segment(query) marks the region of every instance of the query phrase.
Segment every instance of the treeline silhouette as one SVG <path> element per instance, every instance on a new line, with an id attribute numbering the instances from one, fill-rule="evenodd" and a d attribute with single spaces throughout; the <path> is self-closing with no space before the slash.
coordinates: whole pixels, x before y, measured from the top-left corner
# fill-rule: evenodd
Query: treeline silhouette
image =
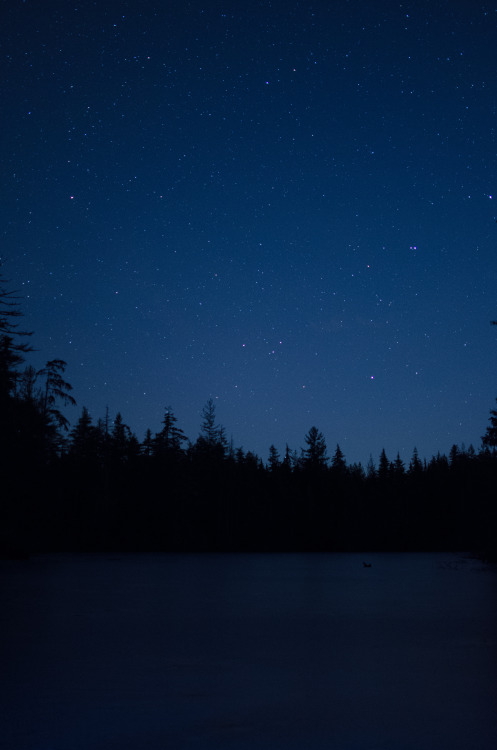
<path id="1" fill-rule="evenodd" d="M 490 422 L 478 451 L 454 445 L 448 456 L 439 454 L 428 461 L 420 459 L 415 449 L 407 466 L 398 455 L 391 461 L 383 450 L 375 463 L 348 465 L 338 444 L 329 458 L 325 437 L 314 425 L 304 437 L 304 447 L 298 451 L 287 448 L 282 456 L 272 444 L 266 461 L 229 443 L 224 427 L 216 423 L 215 405 L 210 399 L 204 408 L 198 437 L 193 442 L 184 435 L 170 406 L 165 409 L 159 433 L 148 432 L 141 443 L 118 414 L 111 420 L 108 413 L 95 423 L 85 407 L 72 430 L 60 407 L 75 402 L 64 376 L 66 362 L 55 359 L 38 371 L 29 366 L 20 369 L 30 349 L 14 321 L 20 314 L 17 297 L 0 285 L 0 452 L 1 462 L 0 548 L 4 557 L 47 551 L 124 552 L 162 551 L 173 552 L 420 550 L 466 549 L 492 559 L 497 558 L 497 411 L 491 410 Z"/>

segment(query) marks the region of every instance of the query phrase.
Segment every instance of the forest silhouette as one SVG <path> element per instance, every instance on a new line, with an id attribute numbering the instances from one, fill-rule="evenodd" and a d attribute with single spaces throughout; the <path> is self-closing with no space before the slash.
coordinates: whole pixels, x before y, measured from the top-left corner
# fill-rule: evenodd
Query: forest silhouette
<path id="1" fill-rule="evenodd" d="M 56 358 L 39 371 L 24 363 L 30 351 L 30 333 L 19 330 L 20 300 L 0 277 L 0 452 L 1 460 L 0 555 L 8 557 L 44 552 L 281 552 L 469 550 L 488 559 L 497 559 L 497 410 L 490 411 L 490 421 L 478 450 L 454 445 L 448 456 L 439 453 L 428 461 L 419 457 L 415 448 L 407 466 L 398 455 L 391 460 L 383 449 L 375 466 L 372 457 L 367 466 L 348 464 L 338 444 L 329 457 L 326 439 L 316 426 L 311 426 L 299 451 L 287 448 L 282 456 L 273 444 L 269 447 L 267 461 L 228 442 L 225 428 L 217 423 L 215 404 L 210 398 L 203 409 L 199 435 L 193 442 L 184 434 L 171 407 L 165 407 L 160 431 L 154 434 L 149 429 L 141 443 L 118 413 L 112 420 L 108 413 L 94 422 L 85 406 L 72 429 L 63 413 L 63 406 L 75 403 L 70 384 L 64 380 L 66 362 Z"/>

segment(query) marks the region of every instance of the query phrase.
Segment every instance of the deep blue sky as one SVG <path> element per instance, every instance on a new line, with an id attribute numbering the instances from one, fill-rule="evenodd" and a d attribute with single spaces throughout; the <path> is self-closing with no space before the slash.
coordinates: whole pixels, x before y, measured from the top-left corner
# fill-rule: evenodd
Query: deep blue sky
<path id="1" fill-rule="evenodd" d="M 300 448 L 312 424 L 324 433 L 331 454 L 338 441 L 348 462 L 376 459 L 383 446 L 392 460 L 398 451 L 407 463 L 416 445 L 421 457 L 448 451 L 453 443 L 479 444 L 497 393 L 497 330 L 488 323 L 497 316 L 496 4 L 478 2 L 338 0 L 331 2 L 197 2 L 6 0 L 1 7 L 2 110 L 0 231 L 4 273 L 24 296 L 25 326 L 34 330 L 35 367 L 54 357 L 66 360 L 78 407 L 65 413 L 74 421 L 85 404 L 94 419 L 118 412 L 142 440 L 147 427 L 159 431 L 165 407 L 171 405 L 188 437 L 197 438 L 202 407 L 210 396 L 216 401 L 218 418 L 236 444 L 267 458 L 269 446 Z"/>

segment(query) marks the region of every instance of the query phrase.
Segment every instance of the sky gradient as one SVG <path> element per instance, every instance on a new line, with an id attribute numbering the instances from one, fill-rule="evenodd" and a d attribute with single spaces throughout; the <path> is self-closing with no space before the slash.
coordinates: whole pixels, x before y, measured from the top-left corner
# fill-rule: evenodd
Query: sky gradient
<path id="1" fill-rule="evenodd" d="M 32 363 L 40 368 L 48 359 L 63 358 L 78 406 L 64 411 L 74 424 L 84 404 L 94 419 L 119 411 L 139 439 L 160 429 L 165 407 L 170 404 L 189 439 L 198 437 L 202 408 L 211 396 L 229 439 L 267 460 L 269 444 L 300 449 L 312 424 L 323 431 L 331 454 L 338 441 L 348 462 L 376 460 L 382 448 L 408 462 L 416 445 L 421 457 L 449 451 L 452 443 L 479 444 L 497 395 L 497 330 L 489 322 L 497 317 L 496 208 L 497 6 L 478 2 L 372 2 L 365 0 L 322 2 L 197 2 L 6 0 L 1 9 L 2 100 L 0 247 L 4 273 L 23 296 L 24 326 L 34 331 Z"/>

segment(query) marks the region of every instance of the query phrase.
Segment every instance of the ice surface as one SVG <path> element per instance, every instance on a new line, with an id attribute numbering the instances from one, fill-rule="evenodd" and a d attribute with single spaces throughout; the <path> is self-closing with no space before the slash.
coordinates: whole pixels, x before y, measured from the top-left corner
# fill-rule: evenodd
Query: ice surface
<path id="1" fill-rule="evenodd" d="M 0 563 L 0 747 L 10 750 L 211 750 L 440 750 L 497 749 L 497 570 L 473 560 L 451 555 L 346 555 L 134 556 L 55 556 Z M 364 569 L 363 558 L 373 565 Z"/>

